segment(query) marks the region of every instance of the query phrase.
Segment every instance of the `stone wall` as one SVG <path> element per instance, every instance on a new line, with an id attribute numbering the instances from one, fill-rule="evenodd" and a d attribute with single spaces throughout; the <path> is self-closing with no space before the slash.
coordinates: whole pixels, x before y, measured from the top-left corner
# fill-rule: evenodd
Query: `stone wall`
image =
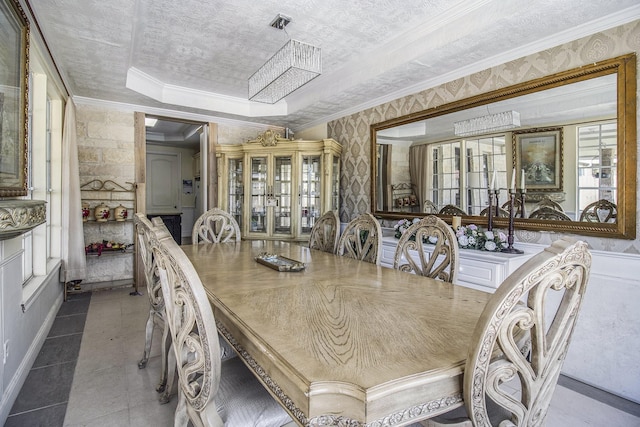
<path id="1" fill-rule="evenodd" d="M 132 112 L 125 112 L 78 104 L 76 113 L 80 184 L 86 184 L 94 180 L 112 181 L 127 189 L 131 188 L 135 176 L 134 145 L 134 116 Z M 109 284 L 124 284 L 133 280 L 133 255 L 108 253 L 99 256 L 88 256 L 87 261 L 87 277 L 82 284 L 100 283 Z M 85 222 L 85 245 L 106 240 L 130 244 L 134 241 L 133 221 L 123 222 L 110 221 L 106 223 L 99 223 L 92 221 Z M 100 191 L 82 191 L 83 200 L 89 203 L 91 212 L 102 200 L 110 207 L 112 217 L 114 208 L 121 204 L 130 209 L 129 214 L 133 213 L 133 202 L 135 193 Z"/>

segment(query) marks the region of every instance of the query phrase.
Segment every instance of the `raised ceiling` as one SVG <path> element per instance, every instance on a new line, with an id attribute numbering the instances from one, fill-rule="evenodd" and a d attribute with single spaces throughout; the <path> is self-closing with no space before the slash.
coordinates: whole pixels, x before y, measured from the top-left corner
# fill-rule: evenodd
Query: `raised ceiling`
<path id="1" fill-rule="evenodd" d="M 203 0 L 27 0 L 68 90 L 79 101 L 133 104 L 146 112 L 176 111 L 189 115 L 265 123 L 300 130 L 539 51 L 640 18 L 640 6 L 636 0 L 529 0 L 524 7 L 521 0 L 362 0 L 351 2 L 336 0 L 237 0 L 231 1 Z M 323 74 L 274 106 L 247 101 L 247 80 L 289 37 L 322 47 Z M 279 12 L 292 18 L 285 33 L 268 25 Z"/>

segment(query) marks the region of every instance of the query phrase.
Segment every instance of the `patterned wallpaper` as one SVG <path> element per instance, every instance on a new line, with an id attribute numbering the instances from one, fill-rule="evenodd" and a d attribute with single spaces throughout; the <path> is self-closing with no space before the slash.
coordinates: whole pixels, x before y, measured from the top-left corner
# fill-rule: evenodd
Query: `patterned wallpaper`
<path id="1" fill-rule="evenodd" d="M 328 123 L 328 136 L 337 140 L 343 145 L 341 180 L 341 221 L 346 222 L 361 213 L 370 211 L 370 125 L 389 119 L 435 107 L 514 84 L 606 59 L 633 52 L 640 58 L 640 20 L 630 23 L 509 62 L 427 90 L 411 95 L 338 119 Z M 640 254 L 640 239 L 626 240 L 583 236 L 583 240 L 587 241 L 592 249 Z M 560 237 L 558 233 L 516 230 L 516 240 L 535 243 L 548 244 Z M 636 228 L 640 220 L 640 211 L 636 219 Z"/>

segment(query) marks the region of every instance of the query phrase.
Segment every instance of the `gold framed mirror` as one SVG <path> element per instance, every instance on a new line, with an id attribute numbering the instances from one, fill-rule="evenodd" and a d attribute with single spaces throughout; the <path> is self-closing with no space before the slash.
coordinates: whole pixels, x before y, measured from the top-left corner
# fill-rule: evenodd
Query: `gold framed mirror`
<path id="1" fill-rule="evenodd" d="M 27 194 L 27 100 L 28 72 L 27 68 L 28 60 L 29 26 L 26 16 L 17 1 L 11 0 L 0 0 L 0 20 L 3 31 L 2 44 L 0 48 L 0 197 L 8 197 L 23 196 Z"/>
<path id="2" fill-rule="evenodd" d="M 498 207 L 506 206 L 508 189 L 517 187 L 516 194 L 524 209 L 518 209 L 514 223 L 516 229 L 539 231 L 544 230 L 615 238 L 634 239 L 636 235 L 636 55 L 629 54 L 518 84 L 437 107 L 371 125 L 372 211 L 378 217 L 393 219 L 422 216 L 432 213 L 451 219 L 450 206 L 463 211 L 462 223 L 487 224 L 488 189 L 493 185 L 498 191 Z M 493 218 L 494 227 L 507 228 L 509 219 L 500 214 Z M 541 208 L 560 210 L 563 215 L 541 215 Z"/>

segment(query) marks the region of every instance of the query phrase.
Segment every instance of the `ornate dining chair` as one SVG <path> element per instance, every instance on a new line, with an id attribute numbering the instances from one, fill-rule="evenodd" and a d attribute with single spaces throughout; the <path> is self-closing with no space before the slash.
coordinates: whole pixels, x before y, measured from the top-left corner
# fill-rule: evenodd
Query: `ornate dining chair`
<path id="1" fill-rule="evenodd" d="M 316 249 L 330 253 L 335 253 L 339 238 L 340 221 L 337 211 L 328 211 L 319 218 L 315 223 L 312 228 L 309 241 L 309 249 Z"/>
<path id="2" fill-rule="evenodd" d="M 165 304 L 157 271 L 157 264 L 150 248 L 149 239 L 153 233 L 166 233 L 171 237 L 163 223 L 161 228 L 156 228 L 143 213 L 135 213 L 134 220 L 138 244 L 138 252 L 140 257 L 149 300 L 149 315 L 146 323 L 145 334 L 145 343 L 143 357 L 138 363 L 138 368 L 142 369 L 146 367 L 150 355 L 154 330 L 157 325 L 162 331 L 161 359 L 162 363 L 160 380 L 155 390 L 161 394 L 165 390 L 167 383 L 167 356 L 170 350 L 171 343 L 165 317 Z M 162 396 L 161 401 L 165 400 L 169 394 Z"/>
<path id="3" fill-rule="evenodd" d="M 522 210 L 522 200 L 518 197 L 514 197 L 514 217 L 520 217 Z M 505 211 L 506 213 L 505 217 L 509 218 L 509 211 L 511 202 L 508 197 L 508 200 L 501 205 L 501 212 L 499 216 L 501 218 Z M 484 209 L 481 213 L 481 216 L 483 215 Z"/>
<path id="4" fill-rule="evenodd" d="M 571 218 L 561 211 L 548 207 L 544 206 L 544 207 L 539 208 L 532 212 L 529 216 L 530 219 L 541 219 L 545 220 L 566 221 L 571 221 Z"/>
<path id="5" fill-rule="evenodd" d="M 552 396 L 564 361 L 586 289 L 592 259 L 585 243 L 564 238 L 554 242 L 546 249 L 526 262 L 505 280 L 488 302 L 475 328 L 469 353 L 465 366 L 463 384 L 463 398 L 464 406 L 430 420 L 423 421 L 423 425 L 430 427 L 449 425 L 476 427 L 503 426 L 543 426 Z M 517 338 L 523 331 L 531 337 L 529 351 L 524 354 Z M 512 387 L 520 387 L 520 395 L 512 393 Z M 503 385 L 509 381 L 509 389 Z"/>
<path id="6" fill-rule="evenodd" d="M 542 207 L 548 207 L 557 210 L 561 212 L 564 212 L 564 210 L 560 204 L 552 200 L 547 196 L 546 196 L 541 200 L 533 207 L 532 211 L 534 211 Z"/>
<path id="7" fill-rule="evenodd" d="M 509 213 L 507 209 L 503 208 L 498 208 L 497 211 L 497 216 L 495 215 L 496 213 L 496 207 L 494 206 L 491 208 L 495 211 L 493 211 L 494 217 L 504 218 L 508 218 L 509 217 Z M 488 207 L 486 207 L 480 212 L 480 216 L 488 216 Z M 513 215 L 518 215 L 520 210 L 516 210 L 516 213 Z M 516 209 L 515 205 L 513 209 Z"/>
<path id="8" fill-rule="evenodd" d="M 580 221 L 583 222 L 609 223 L 613 223 L 617 222 L 617 205 L 607 200 L 601 199 L 586 206 L 580 216 Z"/>
<path id="9" fill-rule="evenodd" d="M 213 310 L 197 273 L 185 254 L 172 238 L 158 234 L 149 239 L 157 265 L 161 286 L 165 297 L 166 317 L 172 340 L 171 366 L 176 366 L 170 373 L 170 382 L 174 381 L 177 373 L 179 399 L 175 414 L 174 425 L 186 427 L 190 420 L 194 426 L 223 426 L 230 427 L 261 426 L 268 427 L 289 424 L 292 420 L 283 408 L 276 402 L 239 357 L 222 361 L 217 355 L 220 349 Z"/>
<path id="10" fill-rule="evenodd" d="M 239 226 L 236 220 L 227 212 L 218 208 L 212 208 L 200 216 L 195 222 L 192 231 L 192 244 L 198 244 L 199 242 L 218 243 L 233 241 L 239 242 L 241 239 L 241 234 Z"/>
<path id="11" fill-rule="evenodd" d="M 365 213 L 360 215 L 348 223 L 339 240 L 338 245 L 337 254 L 341 256 L 345 256 L 379 265 L 382 249 L 382 235 L 381 226 L 374 216 L 369 213 Z"/>
<path id="12" fill-rule="evenodd" d="M 430 215 L 413 224 L 403 233 L 398 242 L 394 257 L 394 268 L 402 271 L 415 273 L 424 276 L 442 280 L 448 282 L 455 282 L 457 275 L 459 259 L 459 249 L 455 234 L 450 226 L 438 217 Z M 433 251 L 426 252 L 425 247 L 433 248 Z"/>
<path id="13" fill-rule="evenodd" d="M 423 204 L 423 213 L 435 214 L 439 213 L 437 207 L 433 202 L 429 200 L 425 200 Z"/>
<path id="14" fill-rule="evenodd" d="M 454 205 L 445 205 L 439 212 L 439 214 L 449 215 L 462 216 L 466 216 L 467 214 L 465 211 L 458 207 Z"/>

